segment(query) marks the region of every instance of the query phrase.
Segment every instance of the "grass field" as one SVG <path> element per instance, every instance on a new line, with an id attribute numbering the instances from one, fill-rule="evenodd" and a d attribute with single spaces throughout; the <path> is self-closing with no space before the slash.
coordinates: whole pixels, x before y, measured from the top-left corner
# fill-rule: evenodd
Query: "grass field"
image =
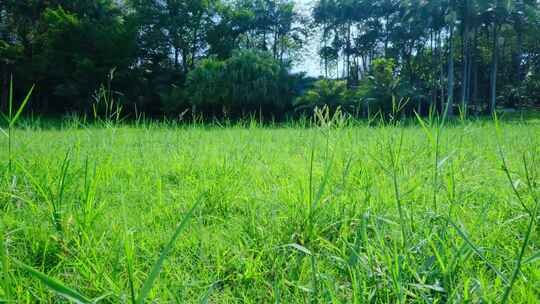
<path id="1" fill-rule="evenodd" d="M 492 121 L 456 122 L 441 128 L 427 122 L 388 126 L 344 125 L 260 127 L 255 123 L 227 126 L 174 125 L 162 123 L 101 126 L 41 128 L 28 124 L 12 132 L 12 152 L 8 152 L 7 137 L 0 134 L 1 171 L 0 204 L 2 215 L 2 287 L 0 298 L 19 303 L 62 303 L 66 297 L 96 299 L 101 303 L 207 303 L 538 303 L 540 296 L 540 225 L 537 218 L 540 195 L 540 124 L 538 119 L 501 121 L 498 128 Z M 175 232 L 180 233 L 168 252 L 166 246 Z"/>

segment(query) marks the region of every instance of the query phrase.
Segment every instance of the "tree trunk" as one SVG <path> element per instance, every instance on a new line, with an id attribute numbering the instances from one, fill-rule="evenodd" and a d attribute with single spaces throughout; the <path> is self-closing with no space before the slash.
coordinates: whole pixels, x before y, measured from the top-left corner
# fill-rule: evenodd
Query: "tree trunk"
<path id="1" fill-rule="evenodd" d="M 274 49 L 272 50 L 274 59 L 278 60 L 278 38 L 279 36 L 278 31 L 279 30 L 275 29 L 274 36 L 274 42 L 272 48 Z"/>
<path id="2" fill-rule="evenodd" d="M 185 74 L 187 74 L 189 70 L 189 64 L 188 59 L 189 61 L 188 55 L 189 51 L 185 48 L 187 47 L 182 47 L 181 51 L 182 55 L 182 63 L 183 69 Z"/>
<path id="3" fill-rule="evenodd" d="M 351 26 L 349 22 L 347 25 L 347 32 L 346 51 L 346 69 L 347 85 L 350 86 L 351 84 L 350 70 L 351 70 L 350 54 L 351 46 Z"/>
<path id="4" fill-rule="evenodd" d="M 454 45 L 453 41 L 454 31 L 454 24 L 451 24 L 450 27 L 449 45 L 448 64 L 448 87 L 447 110 L 447 115 L 450 117 L 454 115 L 453 107 L 454 105 L 454 97 L 453 99 L 454 91 L 454 66 L 453 49 Z"/>
<path id="5" fill-rule="evenodd" d="M 514 56 L 515 72 L 516 81 L 515 82 L 515 86 L 520 86 L 523 79 L 522 61 L 523 57 L 522 53 L 523 45 L 523 33 L 521 29 L 517 29 L 517 34 L 516 51 Z"/>
<path id="6" fill-rule="evenodd" d="M 325 78 L 327 78 L 329 77 L 328 64 L 329 66 L 328 60 L 327 47 L 327 32 L 328 30 L 326 26 L 325 26 L 323 35 L 324 45 L 325 54 L 324 55 L 324 62 Z"/>
<path id="7" fill-rule="evenodd" d="M 439 108 L 440 112 L 444 111 L 445 106 L 444 105 L 446 100 L 445 100 L 444 71 L 444 57 L 442 49 L 441 32 L 439 32 L 438 35 L 438 40 L 439 70 L 440 74 L 439 76 L 440 98 L 440 103 Z"/>
<path id="8" fill-rule="evenodd" d="M 389 29 L 389 15 L 386 15 L 386 21 L 385 28 L 386 32 L 385 35 L 384 50 L 384 54 L 385 58 L 388 58 L 388 49 L 390 32 Z"/>
<path id="9" fill-rule="evenodd" d="M 191 50 L 191 55 L 190 70 L 193 70 L 195 66 L 196 58 L 197 46 L 198 28 L 196 28 L 194 33 Z"/>
<path id="10" fill-rule="evenodd" d="M 494 21 L 493 26 L 493 35 L 492 48 L 493 46 L 492 54 L 492 58 L 491 79 L 491 83 L 490 87 L 491 87 L 490 110 L 493 113 L 496 109 L 496 101 L 497 81 L 498 59 L 498 26 Z"/>
<path id="11" fill-rule="evenodd" d="M 174 55 L 175 59 L 174 63 L 175 69 L 178 69 L 179 65 L 179 51 L 178 47 L 174 47 Z"/>
<path id="12" fill-rule="evenodd" d="M 515 72 L 515 85 L 519 87 L 524 79 L 524 75 L 522 67 L 523 53 L 523 43 L 524 25 L 524 21 L 521 16 L 517 18 L 514 28 L 517 34 L 516 49 L 514 56 Z M 516 4 L 518 12 L 525 12 L 526 8 L 523 0 L 518 0 L 520 1 L 516 1 Z"/>
<path id="13" fill-rule="evenodd" d="M 476 39 L 477 31 L 475 27 L 470 33 L 469 39 L 470 47 L 469 45 L 468 68 L 467 74 L 468 84 L 467 89 L 466 96 L 469 106 L 474 105 L 472 92 L 473 92 L 475 84 L 473 79 L 474 75 L 474 72 L 476 68 Z"/>
<path id="14" fill-rule="evenodd" d="M 338 54 L 338 59 L 336 63 L 336 79 L 339 79 L 340 78 L 339 71 L 339 56 Z"/>
<path id="15" fill-rule="evenodd" d="M 430 89 L 430 108 L 434 107 L 436 103 L 436 96 L 437 92 L 436 87 L 436 72 L 437 72 L 435 68 L 436 66 L 436 55 L 435 51 L 434 34 L 432 28 L 430 31 L 430 45 L 431 51 L 430 64 L 433 69 L 433 73 L 431 78 Z"/>
<path id="16" fill-rule="evenodd" d="M 328 60 L 327 56 L 325 56 L 324 61 L 325 77 L 326 78 L 328 78 Z"/>
<path id="17" fill-rule="evenodd" d="M 468 101 L 467 97 L 468 91 L 468 74 L 470 61 L 469 54 L 469 34 L 468 21 L 466 20 L 464 21 L 463 42 L 463 66 L 462 77 L 461 100 L 461 110 L 464 116 L 468 115 L 467 114 L 468 106 Z"/>
<path id="18" fill-rule="evenodd" d="M 362 55 L 362 63 L 363 75 L 367 75 L 368 71 L 369 67 L 368 69 L 368 55 Z"/>
<path id="19" fill-rule="evenodd" d="M 468 61 L 468 65 L 466 78 L 467 82 L 466 91 L 465 97 L 466 96 L 467 105 L 470 106 L 471 98 L 471 84 L 472 72 L 474 63 L 473 52 L 475 52 L 474 39 L 472 42 L 471 39 L 471 34 L 472 34 L 469 30 L 469 43 L 467 55 Z"/>

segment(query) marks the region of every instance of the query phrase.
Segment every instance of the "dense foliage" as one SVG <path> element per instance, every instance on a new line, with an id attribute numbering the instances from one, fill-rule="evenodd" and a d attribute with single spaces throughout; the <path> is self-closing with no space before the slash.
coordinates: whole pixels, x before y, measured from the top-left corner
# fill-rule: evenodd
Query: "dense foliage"
<path id="1" fill-rule="evenodd" d="M 406 1 L 386 0 L 374 1 L 318 0 L 313 11 L 313 20 L 322 33 L 320 54 L 326 78 L 332 76 L 347 79 L 350 87 L 358 85 L 369 94 L 360 97 L 382 97 L 377 102 L 388 108 L 388 96 L 378 96 L 392 93 L 398 100 L 407 99 L 411 105 L 420 108 L 427 104 L 443 110 L 447 104 L 451 115 L 458 108 L 478 111 L 495 110 L 497 106 L 512 106 L 538 103 L 538 95 L 535 91 L 540 64 L 539 58 L 540 48 L 536 37 L 540 36 L 539 2 L 527 0 L 504 1 L 468 0 Z M 401 88 L 395 92 L 390 88 L 383 86 L 377 91 L 375 82 L 371 88 L 366 88 L 366 79 L 379 73 L 373 69 L 379 58 L 392 59 L 396 65 L 393 74 L 401 83 Z"/>
<path id="2" fill-rule="evenodd" d="M 220 61 L 212 58 L 204 60 L 193 70 L 187 75 L 186 90 L 188 94 L 189 104 L 203 110 L 200 112 L 226 116 L 230 113 L 243 115 L 255 112 L 271 114 L 277 116 L 286 111 L 294 95 L 294 89 L 291 85 L 295 83 L 295 78 L 288 74 L 287 70 L 267 54 L 248 50 L 234 52 L 230 58 L 224 61 Z"/>
<path id="3" fill-rule="evenodd" d="M 90 112 L 97 90 L 102 86 L 112 89 L 125 111 L 175 115 L 196 109 L 210 115 L 260 113 L 279 116 L 323 104 L 342 107 L 358 114 L 381 111 L 388 112 L 396 100 L 422 112 L 431 106 L 441 111 L 448 106 L 451 115 L 460 108 L 479 113 L 502 107 L 538 106 L 540 93 L 540 23 L 539 2 L 535 0 L 490 1 L 470 0 L 405 1 L 387 0 L 317 0 L 312 2 L 312 11 L 300 10 L 293 0 L 127 0 L 31 1 L 5 0 L 0 2 L 0 110 L 5 110 L 10 76 L 15 79 L 16 90 L 20 93 L 34 83 L 37 87 L 31 105 L 33 111 L 41 113 Z M 303 64 L 308 49 L 318 46 L 322 75 L 317 84 L 291 72 L 293 66 Z M 342 90 L 328 95 L 324 90 Z"/>

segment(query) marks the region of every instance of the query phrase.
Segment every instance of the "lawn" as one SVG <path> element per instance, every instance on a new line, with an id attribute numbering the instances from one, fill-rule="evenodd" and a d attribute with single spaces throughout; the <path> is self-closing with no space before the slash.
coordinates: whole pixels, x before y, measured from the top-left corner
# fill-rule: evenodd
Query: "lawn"
<path id="1" fill-rule="evenodd" d="M 309 126 L 298 123 L 264 127 L 252 122 L 228 125 L 176 125 L 169 123 L 81 126 L 65 123 L 61 128 L 24 124 L 13 132 L 12 170 L 9 169 L 7 137 L 0 134 L 0 202 L 3 237 L 1 298 L 20 303 L 54 303 L 66 301 L 37 271 L 100 303 L 133 303 L 137 300 L 159 303 L 473 303 L 485 302 L 536 303 L 540 297 L 540 225 L 537 220 L 540 195 L 540 121 L 513 119 L 495 123 L 488 120 L 454 122 L 440 128 L 430 122 L 369 126 L 365 123 Z M 180 233 L 159 268 L 153 268 L 175 232 Z M 152 270 L 160 270 L 152 284 L 145 284 Z"/>

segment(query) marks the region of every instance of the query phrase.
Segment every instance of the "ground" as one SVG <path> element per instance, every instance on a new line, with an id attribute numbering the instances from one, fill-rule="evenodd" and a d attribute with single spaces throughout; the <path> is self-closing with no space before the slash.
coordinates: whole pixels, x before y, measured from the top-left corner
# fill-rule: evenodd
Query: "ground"
<path id="1" fill-rule="evenodd" d="M 0 139 L 1 170 L 0 202 L 6 257 L 1 298 L 11 297 L 18 303 L 51 303 L 61 301 L 61 296 L 21 266 L 17 260 L 91 298 L 101 297 L 101 303 L 131 303 L 130 276 L 135 296 L 140 293 L 141 287 L 182 220 L 187 220 L 147 297 L 155 303 L 422 303 L 502 302 L 507 292 L 511 303 L 537 303 L 540 293 L 540 260 L 534 258 L 540 249 L 540 224 L 532 220 L 540 195 L 540 121 L 515 119 L 495 123 L 489 120 L 452 122 L 439 129 L 436 124 L 411 122 L 398 125 L 370 126 L 364 123 L 310 127 L 300 124 L 261 127 L 254 122 L 230 125 L 176 125 L 169 123 L 83 126 L 65 123 L 63 127 L 23 126 L 13 133 L 12 170 L 8 166 L 7 138 Z M 185 217 L 193 206 L 193 215 Z"/>

